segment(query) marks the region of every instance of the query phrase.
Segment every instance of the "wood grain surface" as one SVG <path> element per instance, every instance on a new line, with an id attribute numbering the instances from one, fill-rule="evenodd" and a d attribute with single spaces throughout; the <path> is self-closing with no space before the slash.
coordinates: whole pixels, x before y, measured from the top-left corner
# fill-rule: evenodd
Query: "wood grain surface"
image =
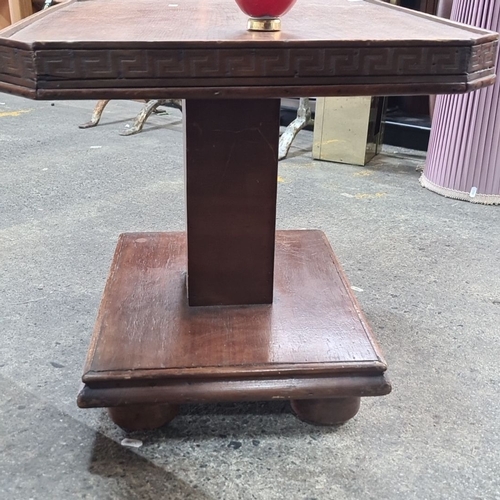
<path id="1" fill-rule="evenodd" d="M 227 402 L 258 401 L 282 399 L 300 400 L 382 396 L 391 392 L 391 386 L 383 374 L 365 374 L 353 372 L 347 373 L 330 374 L 319 377 L 312 376 L 305 371 L 297 374 L 282 373 L 275 371 L 273 375 L 265 377 L 224 378 L 212 379 L 201 376 L 194 379 L 168 379 L 148 381 L 134 379 L 135 371 L 127 381 L 83 385 L 78 396 L 78 404 L 81 408 L 144 405 Z"/>
<path id="2" fill-rule="evenodd" d="M 186 100 L 184 107 L 184 125 L 188 251 L 188 290 L 189 304 L 193 306 L 249 304 L 271 304 L 273 296 L 273 281 L 280 108 L 280 100 L 213 100 Z"/>
<path id="3" fill-rule="evenodd" d="M 432 17 L 394 7 L 381 2 L 366 0 L 300 0 L 282 20 L 282 30 L 277 32 L 251 32 L 246 29 L 247 16 L 241 12 L 234 0 L 181 0 L 177 2 L 152 2 L 148 0 L 87 0 L 69 2 L 64 8 L 26 24 L 19 29 L 12 29 L 11 39 L 29 43 L 40 42 L 141 42 L 145 41 L 170 43 L 177 47 L 193 43 L 199 46 L 215 42 L 227 45 L 243 43 L 255 44 L 300 41 L 313 42 L 359 40 L 371 40 L 375 42 L 392 42 L 407 45 L 424 42 L 434 45 L 435 41 L 468 44 L 478 40 L 485 34 L 477 28 L 466 28 L 469 36 L 468 40 L 463 39 L 464 27 L 445 20 L 436 20 Z"/>
<path id="4" fill-rule="evenodd" d="M 272 305 L 188 307 L 186 286 L 186 233 L 127 233 L 120 237 L 103 297 L 83 378 L 84 382 L 91 385 L 146 380 L 163 380 L 181 378 L 234 378 L 301 374 L 316 375 L 352 373 L 380 375 L 386 367 L 358 305 L 323 233 L 319 231 L 278 231 L 276 241 L 275 293 Z"/>
<path id="5" fill-rule="evenodd" d="M 0 89 L 34 98 L 49 99 L 110 98 L 199 98 L 349 95 L 375 95 L 409 93 L 448 93 L 463 92 L 493 83 L 498 34 L 460 25 L 374 0 L 321 0 L 299 1 L 284 18 L 282 32 L 250 32 L 246 30 L 246 19 L 233 0 L 186 0 L 173 4 L 143 0 L 86 0 L 69 2 L 34 16 L 0 33 Z"/>

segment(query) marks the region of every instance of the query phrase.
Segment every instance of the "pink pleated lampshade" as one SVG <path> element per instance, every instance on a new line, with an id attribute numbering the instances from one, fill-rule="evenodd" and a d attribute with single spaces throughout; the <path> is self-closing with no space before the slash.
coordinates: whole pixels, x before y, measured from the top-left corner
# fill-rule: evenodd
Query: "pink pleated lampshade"
<path id="1" fill-rule="evenodd" d="M 500 204 L 500 77 L 495 85 L 469 94 L 437 96 L 425 169 L 420 181 L 422 185 L 430 190 L 447 197 L 485 204 Z M 494 31 L 500 31 L 500 0 L 455 0 L 450 19 Z M 499 62 L 497 53 L 497 74 Z"/>

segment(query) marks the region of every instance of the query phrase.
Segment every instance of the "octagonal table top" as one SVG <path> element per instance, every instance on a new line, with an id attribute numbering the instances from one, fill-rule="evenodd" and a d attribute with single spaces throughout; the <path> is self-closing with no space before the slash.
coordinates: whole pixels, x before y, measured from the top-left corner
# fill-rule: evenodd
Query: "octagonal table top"
<path id="1" fill-rule="evenodd" d="M 291 97 L 342 95 L 386 95 L 466 92 L 493 83 L 498 37 L 496 33 L 462 25 L 398 7 L 376 0 L 300 0 L 282 20 L 282 32 L 251 32 L 246 30 L 246 17 L 232 0 L 68 0 L 28 18 L 0 32 L 0 90 L 36 99 L 124 98 Z"/>

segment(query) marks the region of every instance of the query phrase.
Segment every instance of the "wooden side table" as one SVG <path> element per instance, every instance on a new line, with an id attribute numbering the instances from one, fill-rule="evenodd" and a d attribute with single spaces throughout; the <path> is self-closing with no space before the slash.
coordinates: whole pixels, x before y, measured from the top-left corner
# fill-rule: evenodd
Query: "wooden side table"
<path id="1" fill-rule="evenodd" d="M 386 365 L 347 281 L 323 233 L 316 231 L 275 231 L 278 142 L 280 97 L 449 93 L 464 92 L 493 83 L 497 34 L 456 25 L 376 1 L 318 0 L 313 5 L 300 1 L 283 20 L 283 32 L 259 33 L 245 31 L 246 20 L 232 0 L 184 0 L 171 5 L 145 0 L 91 0 L 66 2 L 0 33 L 0 90 L 38 99 L 184 98 L 187 229 L 186 233 L 133 233 L 120 236 L 103 297 L 83 375 L 84 386 L 77 399 L 81 407 L 108 407 L 114 421 L 126 429 L 155 428 L 173 418 L 178 403 L 289 398 L 300 419 L 319 424 L 341 424 L 356 414 L 361 397 L 386 395 L 391 389 L 384 375 Z"/>

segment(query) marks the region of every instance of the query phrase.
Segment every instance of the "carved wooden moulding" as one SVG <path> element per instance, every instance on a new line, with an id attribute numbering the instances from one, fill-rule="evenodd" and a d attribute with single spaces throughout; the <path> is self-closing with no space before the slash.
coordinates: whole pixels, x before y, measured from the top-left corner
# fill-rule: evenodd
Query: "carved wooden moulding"
<path id="1" fill-rule="evenodd" d="M 144 0 L 70 0 L 31 17 L 0 32 L 0 90 L 38 99 L 199 97 L 261 97 L 443 93 L 466 92 L 492 83 L 498 37 L 496 33 L 465 26 L 396 7 L 376 0 L 317 0 L 312 2 L 299 1 L 287 15 L 285 28 L 278 32 L 250 32 L 246 30 L 246 19 L 233 0 L 184 0 L 174 4 Z"/>

